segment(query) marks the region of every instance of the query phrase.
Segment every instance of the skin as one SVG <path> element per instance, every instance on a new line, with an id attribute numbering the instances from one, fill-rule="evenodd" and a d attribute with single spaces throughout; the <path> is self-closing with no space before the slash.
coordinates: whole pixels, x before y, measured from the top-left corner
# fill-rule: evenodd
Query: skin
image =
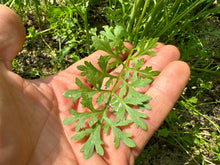
<path id="1" fill-rule="evenodd" d="M 26 80 L 11 71 L 11 62 L 21 48 L 25 40 L 25 30 L 18 16 L 8 8 L 0 5 L 0 102 L 0 164 L 11 165 L 22 165 L 26 164 L 31 165 L 58 165 L 63 164 L 67 165 L 88 164 L 110 165 L 119 164 L 134 164 L 135 159 L 142 150 L 153 134 L 161 124 L 169 113 L 187 83 L 190 74 L 190 70 L 187 64 L 178 60 L 181 55 L 175 46 L 159 44 L 155 49 L 157 55 L 151 58 L 145 55 L 145 65 L 152 66 L 154 70 L 160 70 L 161 73 L 149 87 L 143 88 L 140 92 L 145 93 L 152 97 L 150 104 L 153 110 L 145 111 L 149 116 L 145 121 L 148 127 L 146 131 L 137 128 L 133 125 L 123 128 L 123 131 L 133 134 L 132 140 L 138 145 L 134 148 L 128 148 L 122 142 L 116 150 L 114 147 L 112 131 L 102 136 L 105 143 L 104 147 L 105 153 L 102 157 L 94 153 L 90 159 L 85 160 L 80 150 L 84 142 L 71 140 L 69 138 L 75 134 L 73 125 L 63 126 L 61 122 L 70 115 L 67 110 L 71 107 L 81 112 L 86 111 L 81 106 L 79 101 L 72 103 L 70 99 L 65 98 L 61 95 L 68 89 L 78 89 L 74 82 L 76 77 L 80 78 L 86 85 L 91 86 L 85 78 L 80 77 L 80 73 L 76 68 L 77 65 L 82 64 L 84 60 L 90 61 L 97 66 L 97 60 L 99 56 L 106 53 L 100 51 L 96 51 L 88 57 L 74 64 L 65 70 L 53 76 L 37 80 Z M 115 74 L 120 71 L 118 67 L 113 74 Z M 125 43 L 128 48 L 131 48 L 131 44 Z"/>

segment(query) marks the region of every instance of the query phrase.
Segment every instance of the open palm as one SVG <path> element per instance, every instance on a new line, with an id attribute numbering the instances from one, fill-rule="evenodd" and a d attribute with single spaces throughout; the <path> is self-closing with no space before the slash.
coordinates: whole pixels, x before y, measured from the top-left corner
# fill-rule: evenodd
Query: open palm
<path id="1" fill-rule="evenodd" d="M 72 125 L 64 126 L 60 123 L 69 115 L 68 110 L 71 106 L 78 111 L 84 111 L 79 102 L 72 103 L 70 99 L 65 98 L 61 95 L 68 89 L 78 89 L 74 82 L 76 77 L 80 78 L 83 82 L 89 86 L 89 84 L 84 78 L 80 77 L 80 73 L 76 68 L 77 65 L 82 64 L 86 60 L 92 62 L 95 66 L 99 57 L 105 53 L 101 51 L 97 51 L 88 57 L 74 64 L 65 70 L 53 76 L 37 80 L 24 80 L 21 77 L 10 71 L 10 63 L 21 48 L 25 38 L 24 28 L 17 15 L 6 7 L 0 5 L 0 102 L 0 164 L 10 165 L 11 164 L 22 165 L 26 164 L 33 165 L 52 165 L 96 164 L 100 165 L 105 164 L 133 164 L 136 158 L 152 135 L 156 131 L 167 115 L 178 98 L 186 84 L 189 77 L 189 67 L 183 62 L 178 61 L 179 53 L 177 49 L 173 46 L 166 46 L 159 44 L 155 49 L 157 56 L 150 58 L 146 55 L 146 61 L 145 65 L 152 65 L 154 70 L 159 70 L 162 72 L 149 87 L 143 91 L 153 98 L 150 102 L 152 110 L 145 112 L 150 116 L 145 120 L 148 127 L 146 131 L 139 129 L 132 125 L 122 130 L 133 134 L 132 140 L 136 143 L 136 147 L 131 149 L 122 143 L 116 150 L 114 147 L 112 133 L 103 136 L 105 155 L 102 157 L 94 153 L 90 159 L 84 159 L 80 149 L 84 142 L 71 141 L 70 137 L 74 135 L 74 129 Z M 128 48 L 131 45 L 127 44 Z"/>

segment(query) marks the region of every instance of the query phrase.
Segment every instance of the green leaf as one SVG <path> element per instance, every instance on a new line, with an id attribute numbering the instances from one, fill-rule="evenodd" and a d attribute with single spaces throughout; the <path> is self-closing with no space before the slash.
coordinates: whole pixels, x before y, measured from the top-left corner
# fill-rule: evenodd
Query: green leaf
<path id="1" fill-rule="evenodd" d="M 117 38 L 122 39 L 122 38 L 127 36 L 127 33 L 123 26 L 119 25 L 115 25 L 117 26 L 114 28 L 114 34 L 116 37 Z"/>
<path id="2" fill-rule="evenodd" d="M 73 115 L 77 115 L 77 112 L 73 109 L 70 108 L 68 111 L 69 111 L 69 113 Z"/>
<path id="3" fill-rule="evenodd" d="M 121 108 L 120 110 L 117 111 L 116 110 L 114 114 L 116 116 L 116 120 L 115 120 L 119 124 L 120 123 L 120 124 L 123 124 L 121 122 L 125 120 L 125 113 L 126 113 L 126 111 L 125 108 Z M 117 125 L 118 127 L 119 125 Z M 118 122 L 119 122 L 119 123 Z M 122 125 L 121 125 L 122 126 Z"/>
<path id="4" fill-rule="evenodd" d="M 90 62 L 85 61 L 84 64 L 86 65 L 78 67 L 79 71 L 81 68 L 81 72 L 82 71 L 80 75 L 82 76 L 86 76 L 87 77 L 89 82 L 97 89 L 100 89 L 101 88 L 104 77 L 102 77 L 102 74 L 104 74 L 100 71 L 95 67 L 94 67 L 92 63 Z"/>
<path id="5" fill-rule="evenodd" d="M 122 75 L 124 75 L 123 78 L 125 80 L 127 80 L 130 76 L 130 70 L 125 70 L 124 74 Z"/>
<path id="6" fill-rule="evenodd" d="M 83 152 L 84 152 L 83 157 L 86 159 L 90 158 L 92 156 L 94 149 L 95 149 L 98 154 L 102 156 L 104 155 L 104 151 L 102 145 L 105 143 L 101 140 L 100 133 L 101 129 L 101 125 L 97 125 L 97 127 L 93 129 L 93 131 L 90 136 L 87 140 L 85 144 L 83 146 L 80 151 Z"/>
<path id="7" fill-rule="evenodd" d="M 63 120 L 62 124 L 65 125 L 69 125 L 75 122 L 76 120 L 77 122 L 77 118 L 73 117 L 75 116 L 69 116 L 71 117 L 67 117 L 67 118 Z"/>
<path id="8" fill-rule="evenodd" d="M 123 126 L 127 125 L 132 121 L 130 120 L 124 120 L 126 119 L 119 121 L 115 121 L 115 122 L 111 120 L 107 117 L 105 117 L 104 120 L 105 120 L 105 124 L 104 129 L 106 134 L 109 129 L 110 126 L 113 132 L 114 136 L 115 149 L 116 148 L 119 146 L 120 142 L 121 139 L 125 145 L 126 144 L 129 147 L 136 147 L 135 143 L 129 138 L 133 136 L 134 135 L 125 133 L 124 132 L 120 130 L 122 129 L 117 128 L 117 126 Z"/>
<path id="9" fill-rule="evenodd" d="M 68 90 L 64 92 L 63 96 L 67 98 L 73 98 L 71 99 L 73 103 L 75 101 L 77 100 L 77 99 L 81 97 L 82 90 Z"/>
<path id="10" fill-rule="evenodd" d="M 151 99 L 152 98 L 145 94 L 142 94 L 136 91 L 131 87 L 129 87 L 129 91 L 127 95 L 124 99 L 123 101 L 127 104 L 136 105 L 141 105 L 147 101 Z"/>
<path id="11" fill-rule="evenodd" d="M 141 70 L 137 70 L 138 73 L 142 76 L 149 79 L 153 80 L 153 77 L 159 75 L 160 72 L 158 71 L 152 71 L 152 67 L 145 67 L 145 69 Z"/>
<path id="12" fill-rule="evenodd" d="M 84 90 L 88 87 L 85 87 L 81 80 L 78 78 L 75 79 L 75 84 L 80 88 L 82 89 L 80 90 Z"/>
<path id="13" fill-rule="evenodd" d="M 78 140 L 84 138 L 86 141 L 80 151 L 83 152 L 84 158 L 90 158 L 95 150 L 99 155 L 104 156 L 103 143 L 101 137 L 102 132 L 106 133 L 111 129 L 113 133 L 115 146 L 117 148 L 120 144 L 121 141 L 129 147 L 136 147 L 135 143 L 131 140 L 132 134 L 128 134 L 122 131 L 121 127 L 127 126 L 131 123 L 134 123 L 136 127 L 140 127 L 145 130 L 148 129 L 144 119 L 149 116 L 139 110 L 152 109 L 148 103 L 148 101 L 152 99 L 148 95 L 137 92 L 136 88 L 142 88 L 153 81 L 154 76 L 158 76 L 159 72 L 153 71 L 151 67 L 143 67 L 144 63 L 144 58 L 139 58 L 143 55 L 147 54 L 151 56 L 156 54 L 151 49 L 156 46 L 157 39 L 149 39 L 151 40 L 144 39 L 140 41 L 137 48 L 132 48 L 127 58 L 124 62 L 120 59 L 120 54 L 128 51 L 123 42 L 128 35 L 124 27 L 117 24 L 115 28 L 107 26 L 104 27 L 104 31 L 101 31 L 99 37 L 96 36 L 92 37 L 93 43 L 96 49 L 102 50 L 108 53 L 110 55 L 100 56 L 98 60 L 98 69 L 90 62 L 85 61 L 84 64 L 76 67 L 81 71 L 81 76 L 91 84 L 88 88 L 79 78 L 76 78 L 75 82 L 79 89 L 74 89 L 66 91 L 63 95 L 68 98 L 70 98 L 74 101 L 81 97 L 81 104 L 83 108 L 86 108 L 86 112 L 78 112 L 70 108 L 69 111 L 73 116 L 67 117 L 63 122 L 63 124 L 75 124 L 75 129 L 78 133 L 70 139 Z M 121 72 L 117 70 L 117 76 L 114 75 L 115 71 L 108 73 L 107 70 L 109 68 L 113 70 L 120 65 L 122 68 Z M 112 113 L 114 120 L 110 119 L 108 115 L 107 114 Z M 111 107 L 111 112 L 106 112 L 110 109 Z M 98 105 L 97 109 L 94 108 Z M 127 118 L 129 115 L 129 121 Z"/>
<path id="14" fill-rule="evenodd" d="M 71 137 L 71 140 L 79 140 L 85 137 L 86 136 L 91 134 L 94 130 L 93 128 L 87 128 L 89 129 L 82 130 L 78 133 Z"/>
<path id="15" fill-rule="evenodd" d="M 97 36 L 93 36 L 92 39 L 94 47 L 98 50 L 102 50 L 110 54 L 114 54 L 110 45 L 108 41 L 106 40 L 99 39 Z"/>
<path id="16" fill-rule="evenodd" d="M 112 32 L 112 30 L 113 28 L 108 26 L 103 26 L 104 30 L 104 31 L 99 32 L 103 35 L 101 36 L 105 36 L 108 40 L 115 40 L 115 36 Z"/>
<path id="17" fill-rule="evenodd" d="M 146 79 L 138 79 L 134 81 L 133 81 L 131 85 L 134 87 L 138 87 L 139 88 L 144 87 L 148 86 L 146 85 L 152 82 L 152 80 L 150 79 L 144 78 Z"/>
<path id="18" fill-rule="evenodd" d="M 148 116 L 147 114 L 140 112 L 139 112 L 136 110 L 129 107 L 126 108 L 128 109 L 126 109 L 133 122 L 135 123 L 136 127 L 140 127 L 144 130 L 148 129 L 147 128 L 147 126 L 143 119 L 140 118 L 147 118 Z"/>
<path id="19" fill-rule="evenodd" d="M 91 128 L 94 124 L 94 123 L 98 121 L 97 117 L 95 116 L 97 115 L 91 115 L 91 117 L 89 121 L 88 122 L 88 123 Z"/>
<path id="20" fill-rule="evenodd" d="M 77 117 L 78 121 L 76 125 L 75 126 L 75 131 L 77 132 L 81 130 L 84 126 L 85 120 L 89 118 L 87 117 L 91 116 L 88 114 L 86 115 L 81 115 L 81 117 Z"/>
<path id="21" fill-rule="evenodd" d="M 109 56 L 100 56 L 99 61 L 98 59 L 98 64 L 100 68 L 101 68 L 104 73 L 106 73 L 108 62 L 109 61 L 111 57 Z"/>
<path id="22" fill-rule="evenodd" d="M 169 131 L 165 128 L 163 129 L 158 130 L 158 134 L 161 136 L 166 137 L 169 135 Z"/>
<path id="23" fill-rule="evenodd" d="M 106 82 L 105 85 L 105 89 L 109 88 L 111 84 L 112 86 L 113 84 L 113 78 L 109 78 Z"/>
<path id="24" fill-rule="evenodd" d="M 85 86 L 84 85 L 81 81 L 80 79 L 76 78 L 75 83 L 77 84 L 75 85 L 79 85 L 77 86 L 81 88 L 81 98 L 83 94 L 84 96 L 85 94 L 89 96 L 87 97 L 93 97 L 93 95 L 96 95 L 94 94 L 101 92 L 99 90 L 93 89 L 88 88 Z M 75 91 L 74 89 L 73 91 Z"/>
<path id="25" fill-rule="evenodd" d="M 103 102 L 106 102 L 106 99 L 104 95 L 105 93 L 104 92 L 100 92 L 99 97 L 98 95 L 96 102 L 98 103 L 98 107 L 99 106 L 103 105 Z"/>
<path id="26" fill-rule="evenodd" d="M 116 68 L 117 67 L 121 64 L 121 61 L 115 60 L 117 61 L 110 62 L 109 64 L 109 68 L 112 69 Z"/>
<path id="27" fill-rule="evenodd" d="M 136 59 L 138 58 L 134 58 L 132 62 L 132 66 L 133 65 L 135 70 L 139 70 L 144 64 L 144 58 L 142 58 L 138 60 Z"/>
<path id="28" fill-rule="evenodd" d="M 131 97 L 129 95 L 124 99 L 122 99 L 115 94 L 115 98 L 113 99 L 112 100 L 110 104 L 113 112 L 113 110 L 115 111 L 120 113 L 118 114 L 122 114 L 118 111 L 122 111 L 126 110 L 131 118 L 132 122 L 134 122 L 136 126 L 136 127 L 140 127 L 145 130 L 147 129 L 146 123 L 140 118 L 147 118 L 148 116 L 147 114 L 140 112 L 130 107 L 130 103 L 133 103 L 133 105 L 138 105 L 138 104 L 142 105 L 146 104 L 146 100 L 140 100 L 142 99 L 143 98 L 139 98 L 140 99 L 139 101 L 138 98 L 137 98 L 129 99 L 126 100 L 127 97 Z M 148 97 L 150 96 L 144 95 L 142 95 Z M 120 118 L 122 118 L 121 116 Z M 138 101 L 135 101 L 136 100 Z"/>
<path id="29" fill-rule="evenodd" d="M 135 56 L 138 57 L 145 55 L 153 56 L 156 55 L 155 52 L 154 52 L 150 50 L 157 46 L 157 44 L 158 38 L 153 39 L 149 39 L 143 38 L 139 43 L 139 45 L 137 47 L 138 54 Z"/>
<path id="30" fill-rule="evenodd" d="M 117 98 L 119 97 L 116 97 L 112 99 L 109 105 L 111 106 L 111 110 L 113 113 L 113 111 L 117 112 L 120 111 L 124 111 L 125 110 L 125 106 L 123 104 L 120 100 L 120 99 Z"/>
<path id="31" fill-rule="evenodd" d="M 125 83 L 121 84 L 119 87 L 120 89 L 119 95 L 122 99 L 126 94 L 127 92 L 127 87 Z"/>
<path id="32" fill-rule="evenodd" d="M 105 121 L 105 125 L 103 127 L 103 131 L 105 134 L 109 131 L 110 125 L 110 123 L 106 122 Z"/>
<path id="33" fill-rule="evenodd" d="M 89 112 L 79 113 L 72 109 L 69 109 L 69 112 L 75 116 L 73 116 L 67 117 L 67 118 L 63 120 L 63 124 L 66 125 L 72 124 L 72 123 L 77 121 L 76 125 L 75 126 L 75 131 L 77 132 L 81 130 L 84 126 L 85 123 L 88 118 L 90 118 L 89 122 L 88 122 L 91 127 L 93 125 L 96 120 L 97 122 L 97 117 L 95 117 L 101 113 L 100 111 L 94 112 L 95 113 Z"/>
<path id="34" fill-rule="evenodd" d="M 147 103 L 146 103 L 142 105 L 144 105 L 144 106 L 147 110 L 151 110 L 151 106 Z"/>
<path id="35" fill-rule="evenodd" d="M 97 111 L 96 110 L 93 105 L 92 101 L 92 97 L 85 93 L 82 94 L 82 99 L 81 103 L 85 109 L 85 107 L 86 107 L 93 112 Z"/>
<path id="36" fill-rule="evenodd" d="M 151 106 L 147 103 L 149 102 L 147 102 L 143 103 L 143 104 L 138 106 L 140 110 L 144 111 L 145 110 L 151 110 Z"/>
<path id="37" fill-rule="evenodd" d="M 117 124 L 114 124 L 118 127 L 119 125 L 119 127 L 124 126 L 126 126 L 132 122 L 132 120 L 127 120 L 124 118 L 120 120 L 118 120 L 116 119 L 115 123 Z"/>
<path id="38" fill-rule="evenodd" d="M 77 69 L 81 71 L 86 71 L 87 69 L 85 65 L 79 65 L 78 64 Z"/>
<path id="39" fill-rule="evenodd" d="M 197 103 L 198 99 L 199 98 L 193 97 L 191 97 L 188 101 L 188 102 L 193 103 Z"/>
<path id="40" fill-rule="evenodd" d="M 114 127 L 111 127 L 113 131 L 114 136 L 115 138 L 114 137 L 115 148 L 119 148 L 118 147 L 120 143 L 120 140 L 124 141 L 122 142 L 124 143 L 129 147 L 134 148 L 132 147 L 136 147 L 136 144 L 129 138 L 133 136 L 134 135 L 125 133 L 118 128 L 113 126 Z"/>

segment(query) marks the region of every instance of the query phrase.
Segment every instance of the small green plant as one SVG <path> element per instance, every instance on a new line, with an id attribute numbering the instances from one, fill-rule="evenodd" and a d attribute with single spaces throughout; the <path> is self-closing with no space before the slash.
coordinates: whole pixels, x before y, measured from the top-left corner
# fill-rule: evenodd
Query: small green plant
<path id="1" fill-rule="evenodd" d="M 91 89 L 87 87 L 76 77 L 76 83 L 80 89 L 76 90 L 69 90 L 64 93 L 65 97 L 70 98 L 74 101 L 81 97 L 82 98 L 81 103 L 84 108 L 88 108 L 90 111 L 81 113 L 76 111 L 73 109 L 69 109 L 69 111 L 73 116 L 66 118 L 63 122 L 63 124 L 71 124 L 77 121 L 75 127 L 75 131 L 79 133 L 75 135 L 70 139 L 78 140 L 87 137 L 87 141 L 81 149 L 84 153 L 84 158 L 90 158 L 94 150 L 100 155 L 105 154 L 102 146 L 104 143 L 100 136 L 102 129 L 106 134 L 111 127 L 112 132 L 113 130 L 115 147 L 117 148 L 121 139 L 128 147 L 136 147 L 135 143 L 130 138 L 133 134 L 126 134 L 118 127 L 125 126 L 131 123 L 135 123 L 136 127 L 140 127 L 143 129 L 147 129 L 146 123 L 144 122 L 142 118 L 147 118 L 147 114 L 139 111 L 135 108 L 146 109 L 150 109 L 148 102 L 151 98 L 145 94 L 138 93 L 134 88 L 141 88 L 152 82 L 154 76 L 158 75 L 159 71 L 152 71 L 151 67 L 142 68 L 145 59 L 140 57 L 146 54 L 152 56 L 156 54 L 150 50 L 156 46 L 157 39 L 143 40 L 139 42 L 138 46 L 130 51 L 128 57 L 124 62 L 121 60 L 119 55 L 123 52 L 128 51 L 124 45 L 123 42 L 127 35 L 126 31 L 120 26 L 116 26 L 114 29 L 106 26 L 104 31 L 102 31 L 102 37 L 100 38 L 96 36 L 92 37 L 95 48 L 109 53 L 109 55 L 101 56 L 98 60 L 98 64 L 101 70 L 96 68 L 89 62 L 85 61 L 84 65 L 77 66 L 81 72 L 81 76 L 85 76 L 94 88 Z M 108 67 L 109 68 L 113 69 L 122 64 L 122 69 L 120 73 L 116 75 L 107 72 Z M 111 120 L 108 116 L 108 110 L 115 116 L 115 120 Z M 93 101 L 94 97 L 99 107 L 94 107 Z M 89 128 L 85 128 L 84 125 L 88 118 Z M 126 118 L 127 113 L 130 117 L 130 120 Z M 128 63 L 132 60 L 132 64 Z M 108 62 L 113 59 L 113 62 Z"/>
<path id="2" fill-rule="evenodd" d="M 217 43 L 213 38 L 218 38 L 219 34 L 219 28 L 213 27 L 216 21 L 210 21 L 208 25 L 204 25 L 202 21 L 212 18 L 215 14 L 219 14 L 220 8 L 219 0 L 177 0 L 117 0 L 29 0 L 0 0 L 0 3 L 8 6 L 16 11 L 22 19 L 27 29 L 27 37 L 28 41 L 24 47 L 30 52 L 35 50 L 38 47 L 42 48 L 40 53 L 45 53 L 49 57 L 53 57 L 52 62 L 52 70 L 56 72 L 65 68 L 72 62 L 74 62 L 90 54 L 95 48 L 106 49 L 106 45 L 101 48 L 97 47 L 97 43 L 92 45 L 92 38 L 96 33 L 100 35 L 98 39 L 100 41 L 104 40 L 103 44 L 109 41 L 105 34 L 110 30 L 113 35 L 116 36 L 113 28 L 101 28 L 105 25 L 112 27 L 121 26 L 129 35 L 122 36 L 121 40 L 127 41 L 133 44 L 134 49 L 132 54 L 137 51 L 138 45 L 142 42 L 143 38 L 149 39 L 159 37 L 159 41 L 175 45 L 178 47 L 181 53 L 182 60 L 190 64 L 191 70 L 191 78 L 187 87 L 177 105 L 167 118 L 164 124 L 156 135 L 165 142 L 179 148 L 188 154 L 193 164 L 200 164 L 211 163 L 208 161 L 219 162 L 220 158 L 219 126 L 218 111 L 216 108 L 219 104 L 219 95 L 215 88 L 219 83 L 219 72 L 220 68 L 219 61 L 220 50 Z M 42 67 L 37 68 L 30 72 L 22 69 L 26 65 L 20 65 L 19 56 L 12 64 L 13 70 L 25 78 L 34 78 L 44 76 L 42 72 Z M 93 128 L 98 125 L 99 117 L 105 112 L 100 112 L 92 124 L 93 119 L 89 118 L 90 111 L 88 107 L 88 120 Z M 140 157 L 144 159 L 150 159 L 154 156 L 146 153 L 152 153 L 150 143 L 144 150 L 142 154 L 149 157 Z M 78 115 L 85 115 L 70 110 L 81 121 L 76 119 L 75 124 L 80 128 L 80 123 L 85 119 Z M 212 43 L 211 46 L 205 42 L 207 35 L 207 28 Z M 101 89 L 107 90 L 104 83 L 110 77 L 106 77 Z M 103 97 L 100 92 L 95 94 L 99 99 Z M 92 68 L 87 62 L 83 67 Z M 120 113 L 112 110 L 116 117 Z M 107 64 L 108 68 L 117 64 Z M 120 89 L 123 91 L 123 86 L 116 86 Z M 80 134 L 84 127 L 78 129 Z M 34 41 L 34 49 L 30 45 Z M 115 44 L 110 44 L 109 50 Z M 211 93 L 211 99 L 206 97 Z M 113 78 L 113 83 L 118 80 Z M 108 104 L 103 101 L 103 106 Z M 216 51 L 211 50 L 215 46 Z M 105 100 L 108 97 L 106 91 Z M 98 40 L 93 37 L 93 41 Z M 89 92 L 91 97 L 93 92 Z M 88 138 L 91 133 L 84 138 Z M 97 135 L 93 133 L 93 138 Z M 210 107 L 205 110 L 204 107 Z M 119 78 L 119 82 L 123 81 Z M 81 97 L 82 93 L 78 93 Z M 102 128 L 106 125 L 102 124 Z M 122 46 L 122 49 L 127 49 Z"/>
<path id="3" fill-rule="evenodd" d="M 134 88 L 141 88 L 152 82 L 154 77 L 159 73 L 151 70 L 150 66 L 142 69 L 143 59 L 138 59 L 143 55 L 147 54 L 150 56 L 155 55 L 151 50 L 156 44 L 157 39 L 151 39 L 157 37 L 166 43 L 182 31 L 191 22 L 196 20 L 199 21 L 211 13 L 206 11 L 211 5 L 212 1 L 207 2 L 198 0 L 194 1 L 171 1 L 165 2 L 164 0 L 152 1 L 135 0 L 134 2 L 126 1 L 109 1 L 109 7 L 106 7 L 106 11 L 109 13 L 107 17 L 111 26 L 103 26 L 105 30 L 100 32 L 100 37 L 94 36 L 92 39 L 94 47 L 109 53 L 109 55 L 100 57 L 98 63 L 100 70 L 94 67 L 89 61 L 77 67 L 81 72 L 81 76 L 85 76 L 93 87 L 92 89 L 88 88 L 78 79 L 75 81 L 79 88 L 78 90 L 69 90 L 64 93 L 65 97 L 70 98 L 74 101 L 80 98 L 82 106 L 88 109 L 88 112 L 80 113 L 73 109 L 68 109 L 72 115 L 64 120 L 62 124 L 71 124 L 75 123 L 75 131 L 79 133 L 75 135 L 70 139 L 79 140 L 83 138 L 88 138 L 81 150 L 84 154 L 84 158 L 89 158 L 95 150 L 99 155 L 103 155 L 104 151 L 102 147 L 103 143 L 100 135 L 102 130 L 106 133 L 111 129 L 114 135 L 114 141 L 116 149 L 119 145 L 119 141 L 123 141 L 128 147 L 135 147 L 134 143 L 131 139 L 132 135 L 123 133 L 118 127 L 129 125 L 131 123 L 143 129 L 147 129 L 146 125 L 142 118 L 147 118 L 146 114 L 131 107 L 136 107 L 140 109 L 150 109 L 148 102 L 151 98 L 149 96 L 141 94 L 135 91 Z M 119 57 L 119 53 L 127 51 L 122 42 L 127 41 L 132 43 L 133 47 L 129 54 L 124 63 Z M 107 68 L 113 69 L 120 65 L 122 66 L 121 72 L 116 76 L 107 72 Z M 161 136 L 168 136 L 170 132 L 166 129 L 160 131 Z M 115 116 L 115 120 L 110 120 L 107 115 L 109 111 Z M 85 122 L 88 122 L 89 127 L 85 127 Z M 128 114 L 130 118 L 129 121 L 125 116 Z M 94 99 L 98 107 L 94 107 Z M 132 59 L 132 66 L 128 65 Z M 83 18 L 84 24 L 88 23 Z M 201 11 L 199 7 L 204 6 Z M 122 16 L 120 21 L 118 15 Z M 113 62 L 108 62 L 114 58 Z M 87 44 L 89 43 L 87 38 Z M 194 12 L 197 14 L 192 14 Z"/>

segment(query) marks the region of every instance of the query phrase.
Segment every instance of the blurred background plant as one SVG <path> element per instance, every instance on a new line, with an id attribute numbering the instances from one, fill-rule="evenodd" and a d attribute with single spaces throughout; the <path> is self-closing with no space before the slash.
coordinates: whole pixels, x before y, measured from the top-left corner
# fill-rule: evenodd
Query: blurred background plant
<path id="1" fill-rule="evenodd" d="M 21 52 L 12 63 L 13 70 L 25 78 L 41 78 L 55 73 L 66 68 L 73 63 L 95 51 L 91 43 L 91 36 L 98 35 L 105 25 L 112 26 L 120 25 L 124 27 L 130 35 L 124 40 L 130 42 L 135 46 L 142 38 L 150 38 L 159 37 L 159 40 L 167 44 L 173 44 L 177 46 L 181 53 L 181 59 L 189 64 L 191 69 L 191 78 L 181 97 L 164 123 L 151 140 L 137 160 L 136 164 L 188 164 L 220 164 L 220 84 L 220 46 L 220 2 L 213 0 L 103 0 L 0 0 L 0 3 L 8 6 L 18 13 L 25 25 L 27 36 L 26 42 Z M 158 155 L 165 156 L 155 145 L 161 147 L 169 157 L 170 161 L 167 162 Z M 184 156 L 181 163 L 171 159 L 179 159 L 174 157 L 177 151 L 181 153 L 180 156 Z"/>

